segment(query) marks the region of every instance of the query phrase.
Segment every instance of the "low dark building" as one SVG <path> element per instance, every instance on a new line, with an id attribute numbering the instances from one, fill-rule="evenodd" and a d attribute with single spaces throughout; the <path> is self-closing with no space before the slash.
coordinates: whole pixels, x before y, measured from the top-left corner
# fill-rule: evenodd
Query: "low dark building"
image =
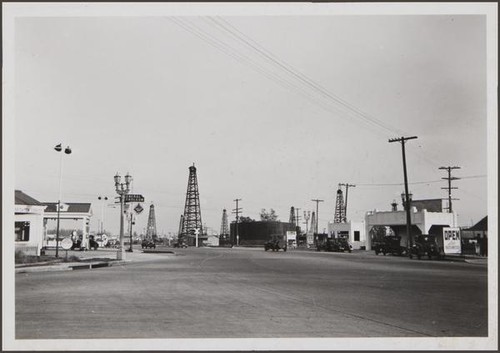
<path id="1" fill-rule="evenodd" d="M 286 231 L 296 231 L 295 224 L 276 221 L 254 221 L 250 222 L 238 223 L 239 246 L 255 246 L 264 245 L 271 235 L 286 235 Z M 234 222 L 230 224 L 230 237 L 233 244 L 237 244 L 236 233 L 236 225 Z"/>

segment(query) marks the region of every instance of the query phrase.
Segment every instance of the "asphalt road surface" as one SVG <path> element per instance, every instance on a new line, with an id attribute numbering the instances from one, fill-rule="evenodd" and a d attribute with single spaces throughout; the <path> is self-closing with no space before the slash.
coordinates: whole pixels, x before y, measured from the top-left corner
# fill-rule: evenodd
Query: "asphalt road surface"
<path id="1" fill-rule="evenodd" d="M 487 336 L 487 269 L 485 265 L 431 260 L 414 260 L 393 256 L 375 256 L 372 252 L 330 253 L 302 251 L 266 252 L 262 249 L 189 248 L 176 250 L 176 254 L 140 254 L 142 261 L 105 268 L 61 272 L 21 273 L 16 275 L 16 339 L 93 338 L 240 338 L 295 337 L 410 337 Z"/>

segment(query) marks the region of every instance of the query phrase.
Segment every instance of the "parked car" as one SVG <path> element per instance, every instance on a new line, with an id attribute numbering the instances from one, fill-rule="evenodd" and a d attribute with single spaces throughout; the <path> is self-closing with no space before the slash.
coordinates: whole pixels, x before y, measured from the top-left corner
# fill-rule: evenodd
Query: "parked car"
<path id="1" fill-rule="evenodd" d="M 436 238 L 434 235 L 418 235 L 415 239 L 415 241 L 410 250 L 409 258 L 413 258 L 414 255 L 419 259 L 424 256 L 427 256 L 430 260 L 434 256 L 439 259 L 443 257 L 443 253 L 440 247 L 438 246 Z"/>
<path id="2" fill-rule="evenodd" d="M 287 250 L 287 243 L 283 236 L 279 235 L 272 235 L 269 239 L 264 245 L 265 252 L 266 251 L 270 250 L 275 251 L 279 251 L 280 249 L 286 252 Z"/>
<path id="3" fill-rule="evenodd" d="M 96 242 L 92 236 L 89 240 L 89 248 L 90 250 L 94 249 L 92 250 L 97 250 L 99 247 L 99 245 L 97 241 Z"/>
<path id="4" fill-rule="evenodd" d="M 384 255 L 389 254 L 398 255 L 402 255 L 407 252 L 405 247 L 401 246 L 401 236 L 395 235 L 390 235 L 384 237 L 382 241 L 374 243 L 372 247 L 377 256 L 380 252 Z"/>
<path id="5" fill-rule="evenodd" d="M 316 249 L 317 251 L 338 252 L 342 252 L 346 251 L 351 252 L 352 250 L 352 246 L 351 246 L 346 238 L 327 238 L 324 242 L 317 244 L 317 248 Z"/>
<path id="6" fill-rule="evenodd" d="M 181 241 L 179 242 L 175 242 L 173 245 L 174 248 L 186 248 L 188 247 L 186 243 Z"/>
<path id="7" fill-rule="evenodd" d="M 152 248 L 156 248 L 156 244 L 152 241 L 147 239 L 144 239 L 141 244 L 142 249 Z"/>

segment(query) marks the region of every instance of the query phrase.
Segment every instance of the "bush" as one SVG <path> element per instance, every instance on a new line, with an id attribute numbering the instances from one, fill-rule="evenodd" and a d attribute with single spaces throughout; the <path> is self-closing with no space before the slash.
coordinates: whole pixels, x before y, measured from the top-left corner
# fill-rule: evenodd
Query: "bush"
<path id="1" fill-rule="evenodd" d="M 40 257 L 39 256 L 31 255 L 27 255 L 21 250 L 16 250 L 15 255 L 15 264 L 22 264 L 39 262 L 40 261 Z"/>
<path id="2" fill-rule="evenodd" d="M 66 260 L 66 257 L 63 257 L 63 262 L 79 262 L 82 260 L 78 257 L 73 255 L 69 256 L 68 256 Z"/>
<path id="3" fill-rule="evenodd" d="M 26 257 L 23 251 L 19 250 L 16 250 L 15 253 L 15 264 L 24 263 Z"/>

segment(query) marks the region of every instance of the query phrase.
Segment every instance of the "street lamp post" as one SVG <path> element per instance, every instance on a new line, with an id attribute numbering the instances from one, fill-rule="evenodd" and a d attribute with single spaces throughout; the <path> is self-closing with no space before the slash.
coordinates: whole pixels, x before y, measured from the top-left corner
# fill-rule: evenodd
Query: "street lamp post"
<path id="1" fill-rule="evenodd" d="M 121 260 L 125 258 L 124 247 L 124 213 L 125 195 L 130 192 L 130 185 L 132 181 L 132 177 L 128 173 L 125 177 L 125 183 L 121 183 L 121 176 L 117 173 L 114 177 L 115 184 L 115 188 L 117 193 L 120 197 L 120 241 L 119 248 L 117 254 L 117 260 Z"/>
<path id="2" fill-rule="evenodd" d="M 100 229 L 100 233 L 103 234 L 104 232 L 104 204 L 108 199 L 108 197 L 106 196 L 98 196 L 98 200 L 102 200 L 103 201 L 101 204 L 101 214 Z M 99 228 L 99 224 L 98 227 Z M 99 231 L 99 229 L 97 230 Z"/>
<path id="3" fill-rule="evenodd" d="M 134 216 L 132 212 L 130 212 L 130 224 L 129 229 L 130 245 L 128 250 L 126 251 L 131 252 L 133 252 L 133 245 L 132 247 L 133 242 L 132 231 L 132 227 L 135 223 L 134 220 Z"/>
<path id="4" fill-rule="evenodd" d="M 60 228 L 60 211 L 61 203 L 62 185 L 62 181 L 63 159 L 63 153 L 61 153 L 60 162 L 60 170 L 59 191 L 59 195 L 57 207 L 57 216 L 56 237 L 56 251 L 55 256 L 57 259 L 58 255 L 59 232 Z M 62 144 L 58 144 L 53 148 L 58 152 L 62 152 Z M 72 152 L 69 146 L 67 146 L 64 151 L 64 154 L 68 154 L 68 156 Z"/>

